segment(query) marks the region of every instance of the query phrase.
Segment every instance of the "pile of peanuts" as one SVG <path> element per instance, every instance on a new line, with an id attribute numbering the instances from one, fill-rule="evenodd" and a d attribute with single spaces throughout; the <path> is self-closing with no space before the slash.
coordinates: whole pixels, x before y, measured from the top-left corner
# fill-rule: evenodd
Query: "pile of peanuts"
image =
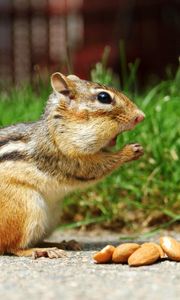
<path id="1" fill-rule="evenodd" d="M 128 263 L 128 265 L 136 267 L 146 265 L 150 265 L 163 258 L 168 258 L 175 261 L 180 261 L 180 243 L 173 238 L 168 236 L 160 237 L 159 244 L 151 242 L 144 243 L 140 245 L 136 243 L 125 243 L 115 247 L 111 245 L 108 245 L 94 255 L 93 258 L 97 263 Z"/>

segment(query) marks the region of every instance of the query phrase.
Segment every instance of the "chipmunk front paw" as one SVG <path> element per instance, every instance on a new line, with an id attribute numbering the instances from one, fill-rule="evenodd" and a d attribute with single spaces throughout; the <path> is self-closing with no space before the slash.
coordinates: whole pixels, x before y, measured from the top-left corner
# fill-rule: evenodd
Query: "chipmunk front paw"
<path id="1" fill-rule="evenodd" d="M 136 160 L 144 154 L 144 151 L 142 146 L 136 143 L 134 143 L 126 145 L 123 149 L 123 153 L 127 156 L 128 160 L 128 161 L 135 160 Z"/>

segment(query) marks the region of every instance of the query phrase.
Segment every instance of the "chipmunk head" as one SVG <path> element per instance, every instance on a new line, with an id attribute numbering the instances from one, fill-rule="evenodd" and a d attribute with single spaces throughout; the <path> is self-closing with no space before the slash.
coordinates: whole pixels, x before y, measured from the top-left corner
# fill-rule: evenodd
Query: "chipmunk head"
<path id="1" fill-rule="evenodd" d="M 136 125 L 144 119 L 144 114 L 136 106 L 133 102 L 132 102 L 122 93 L 113 88 L 83 80 L 74 75 L 65 76 L 60 73 L 54 73 L 51 77 L 51 83 L 54 93 L 50 96 L 45 113 L 45 117 L 48 121 L 50 131 L 56 144 L 63 153 L 74 156 L 92 154 L 100 151 L 109 146 L 113 146 L 116 141 L 117 135 L 124 131 L 133 129 Z"/>

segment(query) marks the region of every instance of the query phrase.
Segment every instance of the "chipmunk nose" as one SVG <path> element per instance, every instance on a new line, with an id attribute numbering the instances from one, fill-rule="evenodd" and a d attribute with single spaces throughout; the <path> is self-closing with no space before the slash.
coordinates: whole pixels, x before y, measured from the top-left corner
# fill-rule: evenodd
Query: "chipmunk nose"
<path id="1" fill-rule="evenodd" d="M 143 113 L 139 113 L 134 119 L 134 125 L 136 125 L 142 121 L 144 120 L 145 116 Z"/>

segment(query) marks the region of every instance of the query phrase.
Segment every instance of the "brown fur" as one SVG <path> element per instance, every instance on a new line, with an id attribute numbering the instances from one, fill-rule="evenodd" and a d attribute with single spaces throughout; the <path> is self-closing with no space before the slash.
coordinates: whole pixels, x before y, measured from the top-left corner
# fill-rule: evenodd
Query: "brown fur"
<path id="1" fill-rule="evenodd" d="M 24 224 L 26 216 L 26 212 L 25 207 L 21 207 L 20 203 L 16 197 L 14 197 L 13 192 L 15 192 L 15 188 L 11 187 L 11 191 L 7 190 L 9 186 L 4 184 L 3 189 L 4 187 L 4 191 L 1 186 L 1 193 L 0 210 L 1 214 L 0 221 L 0 253 L 8 252 L 12 249 L 17 248 L 17 245 L 20 245 L 23 236 Z"/>
<path id="2" fill-rule="evenodd" d="M 53 230 L 59 221 L 59 201 L 68 193 L 78 188 L 82 188 L 101 179 L 126 162 L 139 158 L 143 153 L 142 146 L 135 144 L 126 146 L 117 152 L 107 152 L 107 145 L 115 136 L 125 130 L 130 130 L 136 125 L 135 119 L 143 114 L 127 97 L 113 88 L 81 80 L 73 74 L 67 77 L 59 73 L 52 74 L 51 83 L 54 91 L 49 99 L 43 116 L 38 122 L 26 124 L 17 124 L 0 130 L 0 249 L 0 253 L 12 253 L 18 255 L 31 255 L 35 250 L 37 257 L 43 255 L 51 257 L 60 257 L 61 253 L 53 249 L 40 250 L 32 248 Z M 103 104 L 98 101 L 97 96 L 100 91 L 108 92 L 112 98 L 112 104 Z"/>

